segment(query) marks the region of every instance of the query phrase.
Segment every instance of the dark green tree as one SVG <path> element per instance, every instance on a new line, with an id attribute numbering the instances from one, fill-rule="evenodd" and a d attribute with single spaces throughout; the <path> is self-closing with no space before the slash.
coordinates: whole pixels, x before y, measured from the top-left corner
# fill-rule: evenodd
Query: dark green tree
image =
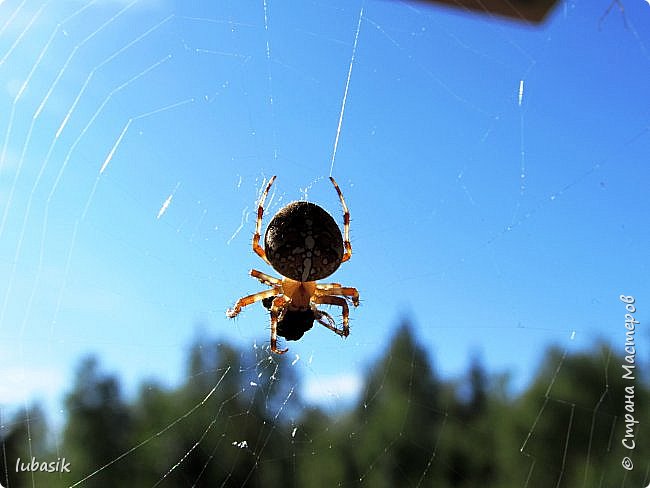
<path id="1" fill-rule="evenodd" d="M 39 405 L 33 405 L 28 408 L 17 413 L 12 419 L 3 421 L 2 429 L 0 433 L 0 485 L 16 488 L 36 486 L 43 477 L 39 471 L 32 471 L 30 466 L 33 458 L 41 462 L 45 460 L 49 461 L 46 441 L 47 427 L 43 410 Z M 23 471 L 24 467 L 30 471 Z"/>
<path id="2" fill-rule="evenodd" d="M 494 387 L 489 376 L 477 355 L 471 358 L 467 374 L 459 383 L 448 385 L 447 420 L 440 439 L 440 451 L 437 457 L 438 464 L 434 468 L 442 473 L 445 483 L 441 486 L 458 487 L 468 487 L 480 486 L 485 488 L 495 486 L 503 486 L 499 479 L 499 467 L 495 454 L 498 432 L 494 419 L 499 409 L 505 406 L 494 398 L 492 391 Z"/>
<path id="3" fill-rule="evenodd" d="M 78 369 L 74 386 L 71 392 L 67 394 L 65 402 L 68 418 L 64 432 L 62 450 L 72 462 L 72 474 L 64 477 L 64 481 L 74 481 L 94 473 L 82 486 L 86 487 L 120 486 L 123 480 L 127 480 L 135 468 L 132 464 L 132 457 L 114 462 L 129 449 L 133 424 L 130 408 L 123 398 L 119 381 L 116 377 L 100 372 L 97 358 L 89 357 L 82 361 Z"/>
<path id="4" fill-rule="evenodd" d="M 162 481 L 164 486 L 266 486 L 278 484 L 290 486 L 284 478 L 292 460 L 287 448 L 290 428 L 284 420 L 286 412 L 294 410 L 298 395 L 294 387 L 296 381 L 286 359 L 273 357 L 263 350 L 240 351 L 217 342 L 198 342 L 190 350 L 186 383 L 171 391 L 165 391 L 153 384 L 141 389 L 134 411 L 135 424 L 134 443 L 148 443 L 137 458 L 145 464 L 133 477 L 138 481 L 131 486 L 148 486 Z"/>
<path id="5" fill-rule="evenodd" d="M 197 340 L 189 351 L 185 380 L 175 387 L 164 387 L 152 381 L 143 383 L 133 401 L 125 401 L 117 378 L 101 372 L 97 360 L 90 358 L 81 362 L 72 391 L 66 396 L 67 421 L 62 436 L 48 436 L 42 413 L 35 407 L 11 420 L 2 419 L 2 482 L 13 488 L 25 486 L 66 487 L 78 482 L 80 487 L 275 486 L 290 487 L 371 486 L 433 486 L 443 488 L 546 486 L 592 488 L 604 486 L 645 487 L 650 466 L 650 394 L 644 378 L 622 379 L 622 358 L 603 345 L 592 351 L 571 354 L 551 347 L 538 374 L 522 394 L 509 394 L 507 376 L 490 375 L 476 355 L 470 358 L 468 371 L 456 381 L 438 379 L 427 351 L 416 339 L 407 322 L 397 329 L 389 349 L 369 367 L 359 402 L 347 411 L 329 412 L 304 403 L 291 357 L 274 355 L 262 347 L 240 350 L 215 341 Z M 51 460 L 64 456 L 72 462 L 71 475 L 15 473 L 15 460 L 33 457 Z M 625 416 L 631 408 L 638 423 L 631 426 L 637 446 L 631 451 L 620 445 L 626 431 Z M 633 472 L 622 469 L 621 460 L 628 454 L 636 463 Z M 48 438 L 60 440 L 47 444 Z"/>
<path id="6" fill-rule="evenodd" d="M 371 369 L 364 395 L 353 414 L 347 443 L 350 450 L 349 458 L 353 460 L 354 478 L 374 487 L 414 486 L 420 483 L 428 485 L 439 479 L 439 473 L 430 469 L 437 453 L 438 441 L 446 419 L 446 402 L 443 384 L 435 377 L 429 362 L 427 352 L 416 342 L 409 324 L 405 322 L 397 329 L 389 350 Z"/>
<path id="7" fill-rule="evenodd" d="M 518 426 L 513 437 L 522 439 L 522 452 L 528 458 L 526 475 L 531 486 L 584 487 L 617 486 L 645 486 L 650 452 L 647 440 L 650 417 L 648 391 L 641 379 L 637 378 L 635 389 L 635 418 L 641 422 L 636 428 L 637 446 L 632 454 L 621 445 L 625 427 L 625 387 L 630 384 L 622 378 L 621 369 L 623 358 L 614 354 L 609 347 L 602 345 L 593 351 L 569 355 L 556 348 L 550 349 L 540 373 L 513 408 L 513 420 Z M 636 470 L 627 471 L 622 468 L 621 461 L 626 456 L 634 456 L 640 466 Z M 516 473 L 515 467 L 510 465 L 503 468 Z M 525 473 L 519 473 L 522 481 Z"/>

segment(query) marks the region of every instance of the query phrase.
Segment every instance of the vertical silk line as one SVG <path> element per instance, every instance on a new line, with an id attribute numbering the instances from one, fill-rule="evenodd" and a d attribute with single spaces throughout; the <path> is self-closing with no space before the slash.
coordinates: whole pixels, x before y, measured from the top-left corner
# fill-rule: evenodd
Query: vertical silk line
<path id="1" fill-rule="evenodd" d="M 264 24 L 266 40 L 266 50 L 267 72 L 267 85 L 269 93 L 269 105 L 272 124 L 273 152 L 274 160 L 278 160 L 278 153 L 277 132 L 275 118 L 273 87 L 273 82 L 271 70 L 271 50 L 269 26 L 269 8 L 267 0 L 263 0 L 264 16 Z"/>
<path id="2" fill-rule="evenodd" d="M 354 40 L 347 78 L 343 97 L 337 129 L 334 144 L 331 160 L 329 176 L 332 176 L 333 170 L 342 124 L 347 98 L 352 72 L 355 59 L 363 13 L 363 6 L 360 10 L 359 17 Z"/>

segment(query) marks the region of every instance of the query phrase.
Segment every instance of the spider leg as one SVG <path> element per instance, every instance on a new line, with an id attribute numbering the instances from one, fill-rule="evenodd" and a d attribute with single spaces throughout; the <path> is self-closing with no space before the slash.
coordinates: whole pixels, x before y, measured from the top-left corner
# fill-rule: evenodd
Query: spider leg
<path id="1" fill-rule="evenodd" d="M 343 322 L 343 329 L 341 330 L 332 325 L 333 319 L 325 312 L 319 310 L 319 313 L 326 316 L 330 322 L 329 325 L 323 322 L 319 319 L 319 322 L 342 337 L 347 337 L 349 334 L 349 310 L 347 302 L 344 298 L 337 296 L 319 296 L 314 298 L 314 303 L 321 304 L 325 304 L 339 306 L 342 308 Z"/>
<path id="2" fill-rule="evenodd" d="M 260 292 L 243 297 L 238 300 L 237 301 L 234 306 L 226 311 L 227 317 L 232 318 L 238 315 L 242 308 L 261 300 L 270 297 L 277 295 L 281 293 L 281 288 L 275 287 L 270 289 Z"/>
<path id="3" fill-rule="evenodd" d="M 280 286 L 283 282 L 279 279 L 274 277 L 257 270 L 253 269 L 250 271 L 250 275 L 255 278 L 256 278 L 264 284 L 273 287 Z"/>
<path id="4" fill-rule="evenodd" d="M 284 308 L 291 300 L 290 298 L 285 295 L 279 295 L 274 299 L 270 310 L 271 322 L 271 351 L 278 354 L 283 354 L 287 352 L 289 348 L 281 349 L 277 349 L 277 324 L 280 315 Z"/>
<path id="5" fill-rule="evenodd" d="M 350 222 L 350 214 L 342 193 L 339 187 L 334 178 L 330 176 L 330 179 L 334 186 L 337 192 L 341 202 L 343 208 L 344 214 L 344 242 L 345 252 L 341 260 L 341 264 L 342 263 L 350 259 L 352 253 L 352 249 L 349 236 Z"/>
<path id="6" fill-rule="evenodd" d="M 326 327 L 340 336 L 345 337 L 344 332 L 336 327 L 334 319 L 326 312 L 317 309 L 317 315 L 316 320 L 322 325 Z M 327 322 L 323 320 L 323 316 L 327 318 Z"/>
<path id="7" fill-rule="evenodd" d="M 340 288 L 342 285 L 339 283 L 317 283 L 315 287 L 319 290 L 325 290 L 323 291 L 329 290 L 333 288 Z"/>
<path id="8" fill-rule="evenodd" d="M 270 264 L 267 258 L 264 250 L 259 243 L 261 235 L 261 230 L 262 220 L 264 209 L 264 203 L 268 193 L 276 177 L 277 176 L 273 176 L 270 180 L 260 199 L 258 206 L 255 233 L 253 237 L 252 243 L 253 251 L 259 256 L 268 264 Z"/>
<path id="9" fill-rule="evenodd" d="M 343 287 L 339 286 L 337 287 L 331 286 L 333 287 L 320 288 L 317 284 L 317 289 L 315 293 L 315 297 L 336 296 L 351 297 L 352 302 L 355 307 L 359 305 L 359 293 L 357 289 L 352 287 Z"/>
<path id="10" fill-rule="evenodd" d="M 319 309 L 317 313 L 328 318 L 329 324 L 323 322 L 319 316 L 318 322 L 327 327 L 339 335 L 345 337 L 349 336 L 349 310 L 347 302 L 344 298 L 335 296 L 322 296 L 314 298 L 314 303 L 339 306 L 342 308 L 343 322 L 343 329 L 338 329 L 335 325 L 334 319 L 327 313 Z"/>

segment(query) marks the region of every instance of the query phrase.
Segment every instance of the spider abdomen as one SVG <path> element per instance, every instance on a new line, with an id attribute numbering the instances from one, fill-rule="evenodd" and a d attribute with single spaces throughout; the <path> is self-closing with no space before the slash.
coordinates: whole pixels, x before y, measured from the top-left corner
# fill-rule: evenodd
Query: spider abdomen
<path id="1" fill-rule="evenodd" d="M 273 268 L 282 275 L 293 280 L 303 282 L 320 280 L 334 273 L 340 265 L 344 252 L 341 232 L 332 216 L 319 206 L 310 202 L 300 201 L 290 203 L 279 211 L 270 222 L 265 233 L 265 253 Z"/>

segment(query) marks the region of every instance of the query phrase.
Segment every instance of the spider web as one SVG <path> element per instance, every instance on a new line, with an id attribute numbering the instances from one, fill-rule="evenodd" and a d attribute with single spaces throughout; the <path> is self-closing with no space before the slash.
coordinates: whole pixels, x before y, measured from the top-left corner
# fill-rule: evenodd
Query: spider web
<path id="1" fill-rule="evenodd" d="M 645 486 L 650 480 L 647 440 L 646 318 L 648 232 L 639 225 L 647 214 L 648 111 L 643 82 L 650 67 L 645 29 L 650 13 L 644 2 L 561 3 L 540 29 L 411 3 L 311 2 L 289 6 L 281 2 L 187 4 L 161 0 L 7 1 L 0 3 L 0 327 L 0 429 L 5 486 L 93 486 L 134 462 L 155 473 L 147 485 L 175 486 L 184 472 L 194 473 L 185 485 L 304 484 L 304 466 L 329 459 L 333 484 L 350 484 L 345 469 L 354 470 L 356 484 L 378 486 L 396 471 L 398 485 L 428 486 L 445 473 L 448 486 L 467 486 L 466 470 L 494 454 L 521 466 L 502 486 Z M 267 218 L 294 198 L 317 202 L 340 219 L 340 204 L 326 177 L 335 175 L 351 209 L 354 255 L 334 279 L 360 290 L 363 305 L 351 311 L 351 335 L 344 343 L 324 328 L 314 328 L 282 358 L 269 354 L 266 310 L 252 306 L 231 322 L 223 314 L 238 297 L 260 289 L 246 274 L 251 267 L 269 272 L 250 250 L 258 197 L 270 175 L 279 175 L 265 207 Z M 89 352 L 98 355 L 103 369 L 117 373 L 126 391 L 108 390 L 107 403 L 143 399 L 143 381 L 152 395 L 183 390 L 185 408 L 164 410 L 146 430 L 82 472 L 64 441 L 67 416 L 74 413 L 61 399 L 73 389 L 75 365 Z M 491 406 L 514 442 L 499 445 L 494 427 L 473 423 L 460 409 L 475 393 L 465 371 L 480 356 L 501 401 Z M 620 362 L 626 353 L 625 305 L 620 294 L 636 297 L 635 449 L 620 448 L 625 423 Z M 70 457 L 70 478 L 47 473 L 12 473 L 18 456 L 8 438 L 19 431 L 22 459 Z M 351 468 L 336 457 L 333 446 L 343 438 L 361 453 Z M 473 438 L 475 454 L 465 460 L 453 440 Z M 403 452 L 411 453 L 412 467 L 390 464 Z M 592 377 L 592 390 L 576 389 L 572 380 Z M 506 405 L 520 404 L 522 414 L 510 423 Z M 180 431 L 186 431 L 185 443 L 162 449 Z M 188 469 L 199 451 L 206 453 L 198 470 Z M 635 462 L 631 472 L 619 466 L 625 455 Z M 283 479 L 272 478 L 276 463 L 284 468 Z M 322 422 L 305 420 L 318 408 Z"/>

